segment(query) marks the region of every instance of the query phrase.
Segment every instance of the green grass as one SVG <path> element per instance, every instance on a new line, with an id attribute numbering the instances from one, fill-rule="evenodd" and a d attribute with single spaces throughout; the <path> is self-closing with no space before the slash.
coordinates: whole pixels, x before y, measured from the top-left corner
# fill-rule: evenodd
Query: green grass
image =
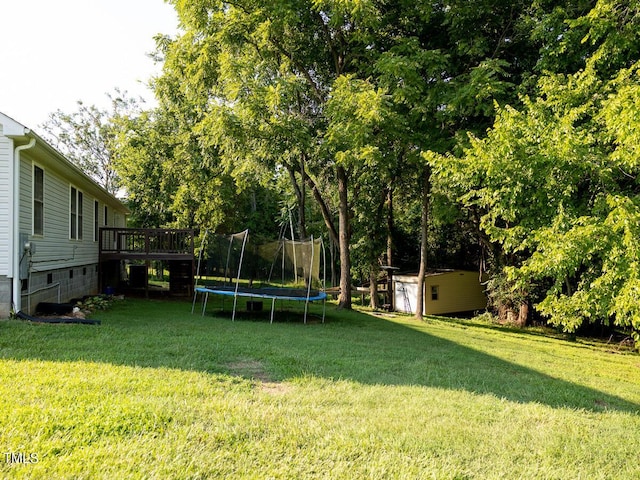
<path id="1" fill-rule="evenodd" d="M 57 479 L 200 478 L 380 478 L 517 478 L 600 479 L 640 477 L 640 356 L 616 346 L 550 337 L 536 331 L 511 330 L 476 321 L 417 320 L 404 316 L 387 317 L 327 308 L 327 322 L 306 324 L 278 312 L 274 325 L 263 319 L 234 321 L 212 313 L 191 315 L 190 302 L 127 299 L 93 316 L 102 320 L 101 326 L 32 324 L 11 320 L 0 324 L 0 477 Z M 36 463 L 21 463 L 21 458 L 36 458 Z"/>

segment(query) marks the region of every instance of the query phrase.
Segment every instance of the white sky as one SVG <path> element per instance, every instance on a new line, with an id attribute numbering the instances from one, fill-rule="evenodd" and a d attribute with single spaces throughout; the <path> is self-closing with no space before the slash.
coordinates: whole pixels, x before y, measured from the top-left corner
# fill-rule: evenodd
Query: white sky
<path id="1" fill-rule="evenodd" d="M 1 0 L 0 11 L 0 111 L 37 132 L 41 132 L 39 125 L 47 121 L 49 114 L 59 109 L 69 113 L 75 111 L 77 100 L 104 108 L 108 106 L 107 93 L 113 92 L 116 87 L 127 92 L 132 96 L 142 96 L 150 105 L 154 105 L 153 94 L 145 85 L 152 75 L 159 73 L 160 69 L 147 55 L 155 50 L 153 36 L 160 33 L 176 36 L 178 21 L 173 7 L 160 0 Z"/>

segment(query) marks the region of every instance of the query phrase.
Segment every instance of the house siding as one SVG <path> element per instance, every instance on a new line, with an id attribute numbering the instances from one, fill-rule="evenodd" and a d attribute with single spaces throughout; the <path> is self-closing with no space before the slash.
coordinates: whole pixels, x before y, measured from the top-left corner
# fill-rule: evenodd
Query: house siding
<path id="1" fill-rule="evenodd" d="M 98 293 L 98 242 L 94 240 L 94 203 L 97 199 L 72 181 L 62 176 L 55 171 L 40 164 L 25 151 L 21 158 L 20 232 L 28 235 L 29 240 L 35 247 L 35 252 L 29 255 L 30 265 L 28 283 L 28 289 L 22 292 L 22 310 L 33 314 L 39 302 L 65 302 L 71 299 Z M 33 169 L 35 164 L 44 170 L 44 235 L 33 235 L 32 215 Z M 82 193 L 82 239 L 70 239 L 70 197 L 72 186 Z M 125 215 L 108 206 L 113 213 L 109 226 L 118 226 L 126 220 Z M 99 218 L 100 226 L 104 225 L 104 218 Z M 98 200 L 100 206 L 99 211 L 103 209 L 104 204 Z"/>
<path id="2" fill-rule="evenodd" d="M 0 123 L 0 277 L 6 277 L 9 273 L 9 264 L 10 260 L 9 247 L 9 224 L 11 216 L 10 189 L 9 180 L 10 182 L 10 164 L 12 160 L 12 141 L 2 134 L 3 127 Z"/>
<path id="3" fill-rule="evenodd" d="M 92 215 L 87 216 L 87 210 L 92 208 L 93 197 L 83 194 L 83 240 L 70 239 L 69 205 L 71 182 L 61 177 L 50 169 L 44 168 L 44 189 L 45 193 L 44 212 L 44 235 L 32 236 L 32 183 L 33 161 L 24 153 L 21 168 L 21 206 L 20 231 L 29 234 L 31 240 L 36 246 L 36 252 L 31 258 L 32 272 L 77 266 L 97 261 L 98 247 L 91 234 L 93 227 L 91 221 Z"/>
<path id="4" fill-rule="evenodd" d="M 128 210 L 116 199 L 83 173 L 37 135 L 6 115 L 0 113 L 0 317 L 7 317 L 11 311 L 15 285 L 22 289 L 19 308 L 27 313 L 33 313 L 39 302 L 64 302 L 98 292 L 99 257 L 98 243 L 94 236 L 94 201 L 99 203 L 99 226 L 105 226 L 103 211 L 105 204 L 109 210 L 108 226 L 125 226 Z M 44 171 L 43 233 L 33 235 L 33 172 L 35 164 Z M 70 194 L 72 186 L 83 193 L 82 239 L 70 239 Z M 19 172 L 13 172 L 15 147 L 19 145 L 29 146 L 20 152 Z M 19 198 L 12 198 L 13 173 L 20 175 Z M 19 231 L 15 233 L 19 244 L 10 249 L 14 239 L 10 237 L 15 220 Z M 18 218 L 14 218 L 13 213 L 17 201 Z M 30 250 L 23 250 L 27 241 L 32 246 Z M 21 264 L 12 268 L 13 262 L 19 259 Z"/>
<path id="5" fill-rule="evenodd" d="M 13 154 L 12 141 L 3 135 L 3 127 L 0 123 L 0 319 L 9 316 L 11 308 L 11 299 L 12 280 L 8 277 L 9 271 L 10 254 L 9 249 L 9 224 L 11 216 L 10 187 L 9 183 L 10 179 L 10 165 L 13 158 Z"/>

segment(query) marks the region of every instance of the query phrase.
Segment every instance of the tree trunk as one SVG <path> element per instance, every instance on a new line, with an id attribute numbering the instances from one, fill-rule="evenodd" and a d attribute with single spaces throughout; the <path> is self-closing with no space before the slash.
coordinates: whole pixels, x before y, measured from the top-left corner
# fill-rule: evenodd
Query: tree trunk
<path id="1" fill-rule="evenodd" d="M 501 324 L 513 325 L 522 328 L 526 327 L 529 316 L 529 305 L 527 301 L 519 303 L 518 305 L 507 304 L 499 305 L 498 308 L 498 319 Z"/>
<path id="2" fill-rule="evenodd" d="M 380 305 L 379 303 L 377 279 L 378 275 L 378 270 L 374 265 L 370 269 L 370 279 L 369 277 L 370 285 L 369 289 L 370 297 L 370 307 L 373 309 L 379 309 Z"/>
<path id="3" fill-rule="evenodd" d="M 351 309 L 351 293 L 350 256 L 349 248 L 350 236 L 349 226 L 350 220 L 347 189 L 348 179 L 347 173 L 344 167 L 338 166 L 336 170 L 339 198 L 339 215 L 338 230 L 336 231 L 332 216 L 329 208 L 313 179 L 308 175 L 306 171 L 301 172 L 304 181 L 311 190 L 312 195 L 319 205 L 320 209 L 331 239 L 338 246 L 340 261 L 340 294 L 338 298 L 338 306 L 341 308 Z M 287 168 L 294 170 L 293 166 L 287 163 Z"/>
<path id="4" fill-rule="evenodd" d="M 330 253 L 331 275 L 331 286 L 335 286 L 339 284 L 339 280 L 337 272 L 338 268 L 336 257 L 337 257 L 336 253 L 337 251 L 336 244 L 331 238 L 329 242 L 330 246 Z"/>
<path id="5" fill-rule="evenodd" d="M 351 286 L 350 263 L 350 255 L 349 246 L 350 240 L 349 223 L 348 184 L 348 179 L 346 170 L 342 166 L 338 166 L 336 171 L 338 183 L 339 205 L 339 242 L 340 264 L 340 293 L 338 299 L 338 308 L 351 309 Z"/>
<path id="6" fill-rule="evenodd" d="M 528 302 L 523 302 L 519 307 L 518 315 L 517 326 L 524 328 L 527 324 L 527 322 L 529 314 L 529 307 Z"/>
<path id="7" fill-rule="evenodd" d="M 393 188 L 390 184 L 387 191 L 387 201 L 386 199 L 387 207 L 387 250 L 386 254 L 387 258 L 387 265 L 391 267 L 394 266 L 393 257 L 393 246 L 394 248 L 393 239 L 394 222 L 393 211 Z"/>
<path id="8" fill-rule="evenodd" d="M 305 184 L 304 180 L 302 180 L 300 185 L 298 189 L 299 190 L 298 207 L 298 222 L 299 234 L 301 239 L 307 239 L 306 220 L 306 193 Z M 304 173 L 306 169 L 305 163 L 305 156 L 303 152 L 300 157 L 300 165 L 301 179 L 305 179 L 304 178 Z"/>
<path id="9" fill-rule="evenodd" d="M 340 243 L 338 231 L 336 230 L 331 212 L 320 191 L 314 180 L 310 177 L 306 171 L 300 173 L 302 173 L 303 180 L 311 190 L 311 192 L 319 207 L 330 237 L 335 244 L 339 245 Z M 291 170 L 296 170 L 293 166 L 285 162 L 286 167 Z"/>
<path id="10" fill-rule="evenodd" d="M 420 266 L 417 281 L 417 292 L 415 317 L 422 320 L 424 312 L 424 290 L 425 278 L 427 270 L 427 255 L 428 251 L 427 244 L 427 237 L 429 217 L 430 185 L 430 168 L 427 166 L 423 174 L 422 197 L 421 229 L 420 252 Z"/>
<path id="11" fill-rule="evenodd" d="M 298 213 L 297 225 L 298 231 L 298 235 L 300 239 L 307 239 L 306 225 L 305 204 L 305 199 L 306 195 L 304 177 L 304 159 L 302 156 L 300 163 L 301 182 L 298 184 L 295 172 L 287 165 L 286 169 L 289 174 L 290 180 L 296 196 Z"/>

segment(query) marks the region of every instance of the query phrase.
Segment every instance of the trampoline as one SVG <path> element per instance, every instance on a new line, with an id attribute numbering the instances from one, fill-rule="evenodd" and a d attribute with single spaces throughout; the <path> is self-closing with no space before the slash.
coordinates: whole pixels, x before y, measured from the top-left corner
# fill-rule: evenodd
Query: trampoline
<path id="1" fill-rule="evenodd" d="M 307 320 L 308 303 L 315 301 L 325 301 L 328 295 L 323 291 L 306 291 L 302 289 L 284 288 L 238 288 L 237 290 L 233 287 L 196 287 L 196 292 L 203 294 L 202 307 L 202 316 L 205 313 L 209 294 L 237 297 L 246 297 L 267 299 L 271 299 L 270 323 L 273 323 L 276 300 L 295 301 L 301 301 L 305 302 L 304 324 Z M 322 322 L 324 323 L 325 312 L 323 308 Z M 235 311 L 236 305 L 234 305 L 234 311 L 233 316 L 235 319 Z"/>
<path id="2" fill-rule="evenodd" d="M 202 295 L 202 308 L 201 315 L 204 316 L 210 294 L 233 298 L 232 321 L 235 320 L 239 297 L 271 300 L 270 323 L 274 320 L 277 300 L 299 302 L 304 302 L 304 323 L 307 323 L 309 302 L 323 301 L 322 320 L 324 324 L 327 294 L 324 290 L 324 281 L 325 260 L 322 240 L 312 238 L 308 241 L 295 241 L 284 239 L 259 245 L 248 246 L 248 230 L 243 232 L 221 237 L 229 245 L 220 245 L 220 236 L 216 236 L 217 244 L 212 238 L 208 241 L 213 244 L 205 248 L 208 233 L 206 233 L 201 246 L 198 264 L 198 273 L 200 273 L 205 251 L 209 251 L 214 258 L 208 262 L 208 273 L 224 279 L 221 285 L 197 285 L 197 276 L 192 307 L 193 314 L 198 293 Z M 274 277 L 280 277 L 282 286 L 274 286 Z M 223 266 L 222 258 L 226 249 L 226 259 Z"/>

